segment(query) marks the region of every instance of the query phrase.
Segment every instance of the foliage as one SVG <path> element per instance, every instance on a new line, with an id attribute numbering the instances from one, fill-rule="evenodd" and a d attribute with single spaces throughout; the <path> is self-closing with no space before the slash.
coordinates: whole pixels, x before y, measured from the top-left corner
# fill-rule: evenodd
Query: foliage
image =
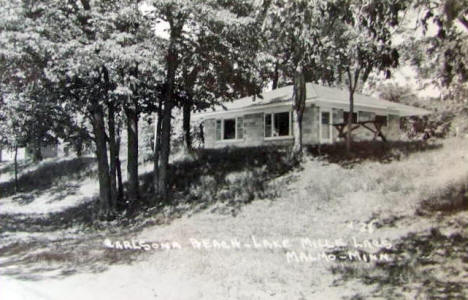
<path id="1" fill-rule="evenodd" d="M 22 147 L 32 143 L 36 149 L 42 145 L 56 142 L 58 138 L 65 138 L 76 131 L 77 126 L 73 116 L 66 112 L 64 107 L 55 101 L 50 93 L 50 84 L 44 73 L 44 69 L 51 55 L 48 42 L 40 37 L 41 28 L 36 28 L 35 11 L 31 5 L 17 1 L 5 2 L 5 9 L 2 8 L 0 26 L 0 59 L 2 71 L 0 82 L 3 103 L 1 109 L 4 116 L 0 121 L 3 125 L 3 143 L 11 148 L 15 145 Z"/>
<path id="2" fill-rule="evenodd" d="M 418 0 L 414 2 L 414 8 L 418 14 L 418 21 L 417 26 L 423 29 L 424 36 L 420 38 L 412 36 L 407 44 L 408 58 L 410 62 L 418 68 L 419 73 L 422 78 L 430 79 L 438 86 L 445 89 L 444 97 L 467 103 L 468 88 L 466 84 L 468 77 L 468 67 L 467 63 L 468 57 L 468 23 L 467 19 L 468 13 L 467 9 L 468 3 L 466 0 Z"/>
<path id="3" fill-rule="evenodd" d="M 382 85 L 378 88 L 379 90 L 379 97 L 385 100 L 397 103 L 400 103 L 409 105 L 413 105 L 414 98 L 417 97 L 410 86 L 406 85 L 406 87 L 396 83 L 390 83 Z"/>

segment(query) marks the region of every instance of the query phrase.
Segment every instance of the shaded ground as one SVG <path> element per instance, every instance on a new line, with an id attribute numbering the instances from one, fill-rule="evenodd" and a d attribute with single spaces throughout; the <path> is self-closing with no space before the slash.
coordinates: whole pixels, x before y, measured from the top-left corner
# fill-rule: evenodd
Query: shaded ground
<path id="1" fill-rule="evenodd" d="M 348 154 L 344 143 L 339 143 L 307 146 L 306 150 L 310 155 L 322 157 L 331 163 L 336 163 L 346 167 L 351 167 L 356 164 L 366 161 L 377 161 L 383 163 L 389 163 L 396 160 L 400 160 L 406 158 L 413 153 L 429 151 L 439 149 L 443 146 L 441 143 L 434 140 L 428 141 L 394 141 L 390 142 L 376 141 L 368 141 L 354 142 L 352 145 L 352 153 Z"/>
<path id="2" fill-rule="evenodd" d="M 209 208 L 222 213 L 237 214 L 243 206 L 249 203 L 254 199 L 275 198 L 277 191 L 268 186 L 269 181 L 290 171 L 296 166 L 288 160 L 288 149 L 280 147 L 251 147 L 247 148 L 201 149 L 195 153 L 195 159 L 177 161 L 170 165 L 169 174 L 169 183 L 171 195 L 170 203 L 158 203 L 158 210 L 169 210 L 179 216 L 189 211 L 194 212 Z M 152 172 L 141 176 L 142 188 L 142 202 L 146 203 L 152 201 L 153 195 L 151 187 L 153 179 Z"/>
<path id="3" fill-rule="evenodd" d="M 433 227 L 424 231 L 412 232 L 399 239 L 390 249 L 380 249 L 376 255 L 387 254 L 396 259 L 390 263 L 373 263 L 373 268 L 362 268 L 352 262 L 345 267 L 332 267 L 332 272 L 340 277 L 334 284 L 339 285 L 349 281 L 357 280 L 374 288 L 371 295 L 357 293 L 350 299 L 365 299 L 370 296 L 391 299 L 413 298 L 418 299 L 468 299 L 468 201 L 467 184 L 448 188 L 443 199 L 430 199 L 423 201 L 421 206 L 417 211 L 420 218 L 427 218 L 433 220 Z M 390 220 L 382 220 L 378 227 L 395 226 L 405 226 L 408 220 L 394 218 Z"/>
<path id="4" fill-rule="evenodd" d="M 91 167 L 95 164 L 96 160 L 90 157 L 81 157 L 57 162 L 55 161 L 41 163 L 39 167 L 29 172 L 21 174 L 18 178 L 18 185 L 21 193 L 31 193 L 37 196 L 43 191 L 52 187 L 57 183 L 61 181 L 67 181 L 73 179 L 79 179 L 88 177 L 95 173 Z M 0 189 L 1 197 L 7 197 L 15 194 L 15 183 L 13 179 L 9 181 L 0 183 Z M 2 168 L 1 173 L 7 172 L 12 173 L 11 164 Z M 59 185 L 57 192 L 62 192 Z M 62 186 L 64 191 L 68 188 Z M 22 167 L 26 170 L 26 165 Z"/>
<path id="5" fill-rule="evenodd" d="M 115 264 L 129 264 L 145 257 L 145 251 L 124 251 L 106 248 L 104 244 L 105 239 L 120 240 L 130 240 L 147 226 L 167 223 L 168 219 L 161 215 L 148 212 L 142 212 L 137 216 L 130 219 L 122 215 L 113 221 L 109 222 L 98 221 L 92 214 L 95 209 L 96 201 L 91 201 L 79 206 L 55 213 L 34 215 L 18 214 L 0 215 L 0 276 L 5 275 L 24 280 L 38 280 L 54 278 L 62 278 L 77 273 L 90 273 L 102 272 Z"/>
<path id="6" fill-rule="evenodd" d="M 7 162 L 9 161 L 4 161 L 0 162 L 1 167 L 0 168 L 0 174 L 5 173 L 13 173 L 14 171 L 14 164 L 10 163 Z M 30 166 L 31 166 L 33 160 L 27 159 L 23 160 L 19 160 L 18 163 L 18 171 L 21 172 Z"/>

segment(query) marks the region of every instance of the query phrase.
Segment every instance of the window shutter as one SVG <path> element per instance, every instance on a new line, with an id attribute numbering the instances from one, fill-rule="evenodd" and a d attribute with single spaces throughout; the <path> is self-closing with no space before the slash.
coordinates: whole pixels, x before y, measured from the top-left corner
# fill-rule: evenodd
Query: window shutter
<path id="1" fill-rule="evenodd" d="M 237 118 L 236 126 L 238 127 L 236 129 L 237 133 L 237 139 L 243 139 L 244 128 L 243 123 L 243 119 L 244 118 L 241 117 Z"/>
<path id="2" fill-rule="evenodd" d="M 221 140 L 222 132 L 222 120 L 216 120 L 215 132 L 216 130 L 215 136 L 216 140 Z"/>

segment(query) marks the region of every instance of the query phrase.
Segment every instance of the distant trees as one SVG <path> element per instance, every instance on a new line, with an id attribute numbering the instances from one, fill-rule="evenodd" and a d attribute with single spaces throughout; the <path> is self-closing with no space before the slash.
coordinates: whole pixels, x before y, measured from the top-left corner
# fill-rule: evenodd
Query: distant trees
<path id="1" fill-rule="evenodd" d="M 67 135 L 75 133 L 77 128 L 75 121 L 61 104 L 55 99 L 50 91 L 51 85 L 45 73 L 45 68 L 51 56 L 48 48 L 49 44 L 43 39 L 39 33 L 43 28 L 37 26 L 36 21 L 38 17 L 37 12 L 30 2 L 15 1 L 1 1 L 0 22 L 0 90 L 1 94 L 0 113 L 0 145 L 15 151 L 15 179 L 17 175 L 17 148 L 26 146 L 31 149 L 35 160 L 41 160 L 41 147 L 50 143 L 55 143 L 59 137 L 68 141 Z"/>
<path id="2" fill-rule="evenodd" d="M 28 133 L 24 131 L 26 119 L 22 113 L 23 110 L 20 102 L 15 99 L 8 99 L 8 102 L 3 102 L 0 111 L 0 137 L 1 135 L 0 145 L 4 148 L 14 151 L 14 171 L 15 189 L 17 192 L 19 188 L 18 183 L 18 162 L 17 158 L 18 152 L 18 148 L 23 147 L 27 144 L 28 138 Z"/>
<path id="3" fill-rule="evenodd" d="M 416 29 L 422 28 L 424 35 L 423 37 L 413 37 L 408 41 L 407 58 L 418 68 L 419 74 L 422 78 L 431 79 L 438 87 L 445 88 L 447 97 L 453 99 L 457 99 L 462 102 L 467 100 L 468 94 L 468 8 L 468 0 L 415 0 L 413 4 L 413 9 L 417 12 L 418 21 Z"/>
<path id="4" fill-rule="evenodd" d="M 407 85 L 401 85 L 394 83 L 389 83 L 382 85 L 378 88 L 379 90 L 379 94 L 380 98 L 393 102 L 405 104 L 409 105 L 412 99 L 417 98 L 413 91 L 411 87 Z"/>

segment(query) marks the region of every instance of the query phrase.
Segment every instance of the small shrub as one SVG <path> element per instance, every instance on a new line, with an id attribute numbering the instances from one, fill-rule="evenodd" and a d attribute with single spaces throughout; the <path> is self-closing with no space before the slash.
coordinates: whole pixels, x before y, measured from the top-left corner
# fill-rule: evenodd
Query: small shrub
<path id="1" fill-rule="evenodd" d="M 422 201 L 421 205 L 418 212 L 421 214 L 429 213 L 440 212 L 447 214 L 453 213 L 457 212 L 461 210 L 468 210 L 468 178 L 464 178 L 464 180 L 457 182 L 453 182 L 449 184 L 443 188 L 432 192 L 430 197 Z"/>

